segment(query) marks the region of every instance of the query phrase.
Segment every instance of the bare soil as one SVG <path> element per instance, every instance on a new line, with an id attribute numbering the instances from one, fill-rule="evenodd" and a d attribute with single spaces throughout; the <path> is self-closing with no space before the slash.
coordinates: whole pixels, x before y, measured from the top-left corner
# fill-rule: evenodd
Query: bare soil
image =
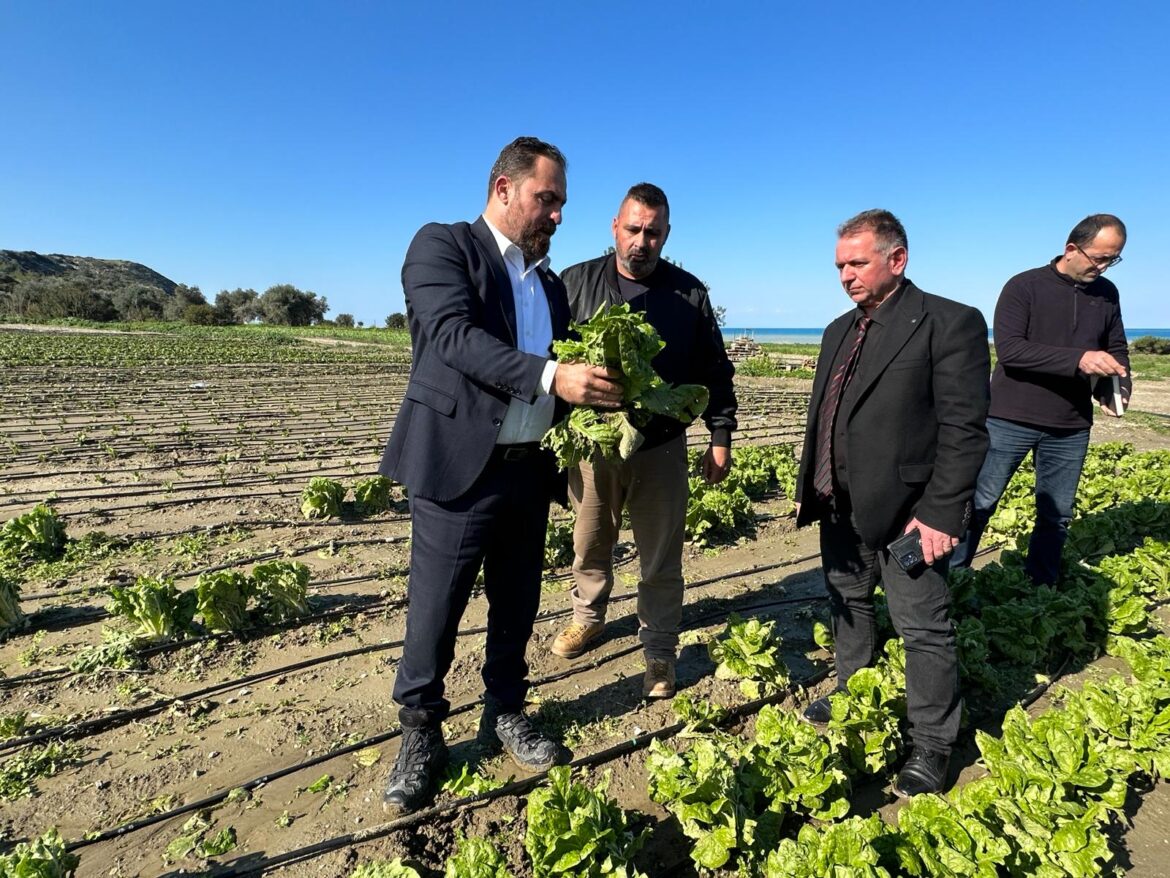
<path id="1" fill-rule="evenodd" d="M 288 876 L 346 876 L 359 861 L 404 856 L 426 873 L 439 875 L 459 833 L 492 837 L 507 851 L 516 875 L 523 875 L 524 797 L 505 797 L 392 830 L 380 808 L 382 787 L 397 752 L 397 737 L 302 769 L 295 766 L 350 743 L 393 732 L 398 723 L 390 695 L 404 624 L 409 525 L 403 504 L 377 518 L 305 523 L 299 513 L 298 493 L 313 473 L 327 474 L 349 483 L 372 472 L 401 390 L 401 375 L 386 374 L 380 385 L 363 366 L 302 380 L 291 368 L 266 378 L 217 379 L 197 393 L 198 371 L 161 373 L 151 382 L 152 402 L 138 403 L 128 388 L 85 385 L 0 388 L 0 438 L 18 446 L 5 467 L 0 517 L 8 519 L 54 491 L 73 539 L 98 529 L 131 541 L 111 554 L 26 583 L 25 604 L 38 629 L 0 643 L 0 717 L 27 710 L 33 728 L 102 717 L 138 706 L 144 713 L 82 737 L 77 759 L 54 776 L 35 780 L 37 794 L 2 804 L 0 841 L 26 838 L 54 825 L 71 840 L 223 792 L 286 767 L 295 769 L 209 811 L 210 833 L 233 827 L 239 846 L 215 861 L 257 871 L 273 858 L 355 832 L 373 837 L 317 855 L 308 852 L 281 869 Z M 333 617 L 238 638 L 203 640 L 152 656 L 143 670 L 89 675 L 53 672 L 101 637 L 103 596 L 74 592 L 143 574 L 171 574 L 186 588 L 199 570 L 229 561 L 245 569 L 266 552 L 296 558 L 312 567 L 318 609 L 337 611 Z M 809 679 L 825 669 L 828 657 L 810 641 L 811 620 L 825 612 L 814 529 L 794 530 L 789 501 L 778 497 L 759 504 L 756 532 L 715 550 L 687 549 L 685 564 L 688 589 L 678 673 L 680 689 L 727 706 L 745 701 L 735 684 L 716 680 L 702 640 L 721 630 L 732 610 L 777 619 L 795 679 Z M 607 633 L 596 647 L 574 662 L 553 657 L 547 647 L 570 613 L 566 570 L 549 572 L 541 616 L 528 651 L 533 682 L 530 713 L 582 758 L 675 722 L 668 703 L 643 701 L 633 605 L 638 558 L 626 533 Z M 473 743 L 479 712 L 485 602 L 477 595 L 468 609 L 447 688 L 455 709 L 444 730 L 455 760 L 471 762 L 501 780 L 517 773 L 502 757 L 486 758 Z M 654 831 L 637 865 L 651 875 L 694 875 L 677 822 L 647 797 L 641 750 L 607 762 L 591 772 L 624 807 L 644 812 Z M 187 814 L 81 848 L 81 876 L 177 875 L 209 868 L 194 855 L 164 863 L 163 853 L 193 815 Z M 1134 876 L 1166 875 L 1170 796 L 1162 784 L 1134 798 L 1133 828 L 1117 841 L 1121 861 Z M 799 435 L 808 382 L 745 380 L 745 434 L 761 442 Z M 1154 419 L 1099 420 L 1093 441 L 1131 440 L 1139 449 L 1170 447 Z M 1133 401 L 1137 409 L 1170 417 L 1170 384 L 1148 384 Z M 887 784 L 855 790 L 855 811 L 896 809 Z M 60 406 L 34 409 L 17 402 L 33 390 Z M 963 780 L 979 772 L 973 747 L 967 747 Z M 369 402 L 336 416 L 336 399 Z M 798 698 L 801 703 L 833 685 L 826 679 Z M 158 709 L 145 709 L 164 698 L 178 699 Z"/>

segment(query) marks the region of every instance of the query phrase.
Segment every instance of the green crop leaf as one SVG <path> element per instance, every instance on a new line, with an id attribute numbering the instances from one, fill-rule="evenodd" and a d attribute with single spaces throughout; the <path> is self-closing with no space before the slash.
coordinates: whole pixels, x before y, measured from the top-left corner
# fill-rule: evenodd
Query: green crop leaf
<path id="1" fill-rule="evenodd" d="M 376 475 L 358 481 L 353 489 L 356 510 L 363 515 L 372 515 L 389 509 L 391 505 L 391 491 L 392 483 L 390 479 L 381 475 Z"/>
<path id="2" fill-rule="evenodd" d="M 370 861 L 359 866 L 349 874 L 349 878 L 422 878 L 417 870 L 402 863 L 400 857 L 390 861 Z"/>
<path id="3" fill-rule="evenodd" d="M 580 339 L 553 342 L 554 355 L 562 362 L 581 362 L 607 367 L 620 373 L 623 390 L 623 409 L 619 411 L 597 410 L 579 405 L 547 432 L 541 444 L 554 452 L 561 466 L 567 468 L 598 455 L 610 460 L 626 460 L 636 452 L 644 438 L 638 428 L 645 425 L 655 415 L 669 417 L 688 424 L 706 410 L 708 390 L 700 385 L 671 386 L 664 383 L 650 364 L 665 344 L 641 312 L 631 311 L 629 304 L 614 306 L 602 305 L 588 322 L 572 325 Z"/>
<path id="4" fill-rule="evenodd" d="M 235 848 L 238 843 L 234 827 L 227 827 L 211 838 L 205 838 L 199 842 L 195 849 L 196 855 L 203 858 L 208 858 L 221 855 Z"/>
<path id="5" fill-rule="evenodd" d="M 307 519 L 321 519 L 333 517 L 340 515 L 341 505 L 346 492 L 344 487 L 337 481 L 321 477 L 316 477 L 311 479 L 309 483 L 303 490 L 301 496 L 301 513 Z"/>
<path id="6" fill-rule="evenodd" d="M 5 878 L 68 878 L 74 874 L 80 863 L 79 857 L 66 851 L 64 842 L 56 828 L 51 828 L 30 842 L 17 844 L 13 851 L 6 855 L 0 855 L 0 877 Z"/>
<path id="7" fill-rule="evenodd" d="M 0 556 L 5 556 L 13 561 L 55 561 L 63 555 L 66 541 L 66 531 L 56 512 L 47 505 L 41 504 L 28 513 L 9 520 L 0 529 Z"/>
<path id="8" fill-rule="evenodd" d="M 748 697 L 756 698 L 775 693 L 788 684 L 791 676 L 781 656 L 782 640 L 775 630 L 775 620 L 764 622 L 754 618 L 744 619 L 733 612 L 723 633 L 708 645 L 709 656 L 716 663 L 715 676 L 720 679 L 740 680 L 742 689 Z"/>
<path id="9" fill-rule="evenodd" d="M 141 576 L 133 586 L 112 585 L 110 589 L 111 601 L 109 607 L 111 614 L 125 618 L 136 626 L 135 636 L 146 641 L 159 642 L 176 638 L 191 631 L 197 606 L 197 596 L 194 590 L 179 592 L 171 579 L 157 579 Z"/>
<path id="10" fill-rule="evenodd" d="M 441 789 L 458 797 L 462 797 L 481 794 L 502 787 L 504 783 L 493 778 L 487 777 L 472 767 L 469 763 L 463 762 L 449 764 L 440 785 Z"/>
<path id="11" fill-rule="evenodd" d="M 459 839 L 455 852 L 446 862 L 445 878 L 512 878 L 512 873 L 508 870 L 506 859 L 493 843 L 485 839 L 463 837 Z"/>
<path id="12" fill-rule="evenodd" d="M 593 788 L 574 782 L 570 767 L 560 766 L 549 770 L 549 784 L 530 793 L 527 810 L 528 825 L 524 844 L 531 859 L 534 878 L 558 876 L 645 878 L 644 874 L 632 869 L 632 859 L 645 840 L 647 830 L 634 830 L 630 816 L 605 795 L 604 781 Z"/>
<path id="13" fill-rule="evenodd" d="M 28 623 L 27 618 L 20 605 L 20 587 L 16 582 L 0 574 L 0 642 L 26 627 Z"/>
<path id="14" fill-rule="evenodd" d="M 251 625 L 248 610 L 248 603 L 253 591 L 253 580 L 238 571 L 218 571 L 201 575 L 196 583 L 197 608 L 205 626 L 212 632 L 239 632 L 247 629 Z"/>
<path id="15" fill-rule="evenodd" d="M 259 613 L 268 623 L 278 623 L 307 615 L 310 611 L 307 588 L 311 575 L 309 568 L 298 562 L 277 560 L 258 565 L 252 571 L 253 592 L 257 599 Z"/>

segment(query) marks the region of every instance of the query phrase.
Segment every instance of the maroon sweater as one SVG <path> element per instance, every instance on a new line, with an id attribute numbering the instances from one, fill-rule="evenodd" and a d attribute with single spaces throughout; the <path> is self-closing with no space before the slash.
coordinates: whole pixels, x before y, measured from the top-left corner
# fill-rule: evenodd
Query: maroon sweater
<path id="1" fill-rule="evenodd" d="M 1049 265 L 1020 273 L 1007 282 L 998 301 L 994 319 L 994 338 L 998 362 L 992 377 L 989 416 L 1044 427 L 1059 429 L 1087 429 L 1093 422 L 1093 401 L 1090 379 L 1078 372 L 1078 362 L 1085 351 L 1106 350 L 1129 370 L 1128 350 L 1116 286 L 1102 276 L 1083 286 L 1055 270 L 1055 260 Z M 1123 394 L 1129 397 L 1131 377 L 1122 378 Z M 1104 378 L 1105 388 L 1111 389 L 1111 382 Z"/>

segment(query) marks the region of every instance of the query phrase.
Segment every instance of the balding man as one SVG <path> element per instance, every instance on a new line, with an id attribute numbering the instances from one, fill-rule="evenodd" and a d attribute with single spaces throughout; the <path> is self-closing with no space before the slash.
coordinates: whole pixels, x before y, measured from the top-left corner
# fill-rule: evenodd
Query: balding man
<path id="1" fill-rule="evenodd" d="M 990 447 L 977 481 L 971 528 L 953 557 L 952 567 L 970 566 L 983 532 L 1011 478 L 1029 451 L 1034 452 L 1036 519 L 1029 543 L 1026 570 L 1036 584 L 1052 584 L 1059 578 L 1061 558 L 1093 422 L 1093 398 L 1096 394 L 1104 412 L 1120 417 L 1132 391 L 1127 344 L 1116 286 L 1102 275 L 1121 261 L 1127 230 L 1120 219 L 1110 214 L 1093 214 L 1080 221 L 1069 234 L 1063 253 L 1045 266 L 1023 272 L 1007 282 L 998 301 L 993 322 L 997 364 L 992 380 L 988 427 Z"/>

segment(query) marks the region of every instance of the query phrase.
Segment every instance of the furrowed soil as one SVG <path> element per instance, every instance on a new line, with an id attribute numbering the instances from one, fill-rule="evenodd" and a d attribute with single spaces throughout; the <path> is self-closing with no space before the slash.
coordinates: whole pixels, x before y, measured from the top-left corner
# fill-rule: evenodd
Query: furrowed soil
<path id="1" fill-rule="evenodd" d="M 79 848 L 81 876 L 174 875 L 231 868 L 234 875 L 273 870 L 289 876 L 346 876 L 360 862 L 401 856 L 425 874 L 439 874 L 459 835 L 490 837 L 506 852 L 514 875 L 530 875 L 523 850 L 525 796 L 509 795 L 391 826 L 381 808 L 382 788 L 398 749 L 396 712 L 390 694 L 405 624 L 410 525 L 401 495 L 389 512 L 362 518 L 348 505 L 339 519 L 309 523 L 300 515 L 300 490 L 316 474 L 350 483 L 373 473 L 404 387 L 406 365 L 372 358 L 330 363 L 9 369 L 0 386 L 0 449 L 4 456 L 0 519 L 10 519 L 52 496 L 73 540 L 100 530 L 116 541 L 73 560 L 28 568 L 22 601 L 33 627 L 0 644 L 0 718 L 26 712 L 28 732 L 91 721 L 56 774 L 34 779 L 34 794 L 0 802 L 0 843 L 13 843 L 56 825 L 70 842 L 102 834 Z M 815 529 L 794 530 L 790 501 L 776 495 L 756 504 L 755 530 L 714 548 L 687 547 L 684 561 L 688 585 L 678 672 L 679 690 L 730 707 L 747 701 L 734 682 L 715 680 L 704 642 L 723 629 L 731 612 L 777 620 L 794 680 L 817 680 L 789 706 L 799 706 L 832 688 L 828 656 L 811 641 L 811 621 L 826 616 Z M 169 575 L 186 589 L 200 572 L 223 564 L 245 570 L 270 558 L 292 558 L 311 567 L 314 619 L 259 631 L 247 637 L 205 637 L 149 655 L 141 668 L 76 674 L 67 667 L 83 648 L 101 643 L 102 627 L 120 625 L 104 614 L 106 586 L 142 575 Z M 623 532 L 607 629 L 597 646 L 572 662 L 550 655 L 551 640 L 571 616 L 567 569 L 547 571 L 540 617 L 528 651 L 533 686 L 529 714 L 580 757 L 601 753 L 676 721 L 668 703 L 644 701 L 634 602 L 639 563 L 630 533 Z M 486 601 L 476 593 L 464 617 L 446 692 L 455 708 L 444 730 L 453 758 L 500 780 L 523 777 L 505 758 L 483 753 L 474 741 L 481 705 Z M 695 875 L 678 822 L 646 796 L 645 750 L 634 750 L 585 771 L 590 783 L 608 777 L 608 793 L 652 828 L 636 866 L 651 875 Z M 742 442 L 800 442 L 810 381 L 746 378 L 740 382 Z M 1170 824 L 1166 784 L 1134 796 L 1132 827 L 1114 840 L 1119 862 L 1134 876 L 1164 875 Z M 1098 419 L 1093 441 L 1130 441 L 1139 449 L 1169 447 L 1170 383 L 1139 383 L 1133 419 Z M 235 849 L 209 860 L 171 845 L 201 812 L 200 838 L 233 829 Z M 897 810 L 886 778 L 854 789 L 854 813 Z M 105 831 L 188 805 L 191 810 L 116 835 Z M 981 772 L 968 735 L 960 783 Z M 0 740 L 0 759 L 10 760 L 29 750 Z M 439 807 L 458 797 L 440 792 Z"/>

